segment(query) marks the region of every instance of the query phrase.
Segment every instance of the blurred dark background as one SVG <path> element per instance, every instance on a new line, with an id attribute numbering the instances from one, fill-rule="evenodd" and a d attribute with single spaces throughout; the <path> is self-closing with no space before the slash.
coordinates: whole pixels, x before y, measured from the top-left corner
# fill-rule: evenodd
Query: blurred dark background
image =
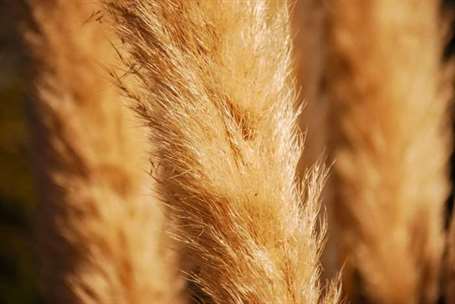
<path id="1" fill-rule="evenodd" d="M 36 201 L 33 188 L 29 159 L 27 128 L 25 121 L 25 86 L 21 72 L 23 63 L 20 46 L 13 14 L 9 0 L 0 0 L 0 304 L 41 303 L 38 291 L 37 268 L 37 263 L 33 253 L 33 214 L 36 207 Z"/>
<path id="2" fill-rule="evenodd" d="M 25 121 L 26 111 L 24 102 L 27 97 L 25 90 L 25 84 L 21 75 L 23 60 L 14 17 L 12 10 L 7 2 L 16 0 L 0 0 L 0 304 L 20 304 L 42 303 L 38 292 L 37 263 L 34 253 L 33 242 L 33 214 L 37 205 L 34 193 L 30 167 L 28 163 L 29 158 L 27 128 Z M 455 41 L 453 38 L 447 45 L 446 53 L 447 59 L 455 53 Z M 447 12 L 455 9 L 455 0 L 445 0 L 444 5 Z M 453 206 L 452 202 L 453 196 L 447 202 L 447 220 Z M 455 180 L 455 157 L 452 157 L 452 180 Z M 440 303 L 444 303 L 443 298 Z"/>

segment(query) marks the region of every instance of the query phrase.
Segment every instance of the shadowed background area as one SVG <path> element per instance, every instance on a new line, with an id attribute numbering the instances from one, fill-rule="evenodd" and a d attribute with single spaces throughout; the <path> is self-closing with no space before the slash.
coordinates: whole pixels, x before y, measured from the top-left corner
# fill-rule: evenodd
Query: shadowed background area
<path id="1" fill-rule="evenodd" d="M 37 285 L 37 267 L 33 245 L 33 216 L 36 201 L 33 189 L 31 171 L 29 164 L 27 129 L 25 121 L 26 111 L 24 104 L 25 97 L 23 76 L 21 77 L 21 66 L 23 62 L 15 26 L 13 13 L 8 1 L 0 1 L 0 126 L 0 245 L 0 303 L 41 303 Z"/>
<path id="2" fill-rule="evenodd" d="M 36 205 L 36 200 L 33 188 L 29 158 L 27 127 L 25 122 L 26 110 L 24 101 L 27 97 L 25 90 L 25 84 L 21 73 L 24 61 L 21 55 L 21 50 L 14 20 L 14 15 L 7 0 L 2 0 L 0 4 L 0 303 L 42 303 L 38 290 L 37 273 L 38 267 L 34 252 L 33 243 L 34 234 L 33 223 L 33 216 Z M 453 38 L 447 48 L 447 57 L 455 52 L 455 42 Z M 455 180 L 455 158 L 452 156 L 452 180 Z M 455 0 L 445 0 L 447 7 L 455 8 Z M 448 213 L 453 207 L 453 194 L 448 203 Z M 442 298 L 440 303 L 445 303 Z"/>

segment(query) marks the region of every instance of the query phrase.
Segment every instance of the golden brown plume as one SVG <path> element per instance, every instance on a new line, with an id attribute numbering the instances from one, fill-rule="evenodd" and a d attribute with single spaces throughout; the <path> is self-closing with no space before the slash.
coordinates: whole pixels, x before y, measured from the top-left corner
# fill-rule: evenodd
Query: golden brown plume
<path id="1" fill-rule="evenodd" d="M 318 261 L 322 235 L 316 234 L 318 202 L 324 172 L 312 172 L 305 181 L 303 199 L 295 180 L 295 172 L 300 153 L 300 146 L 295 125 L 297 115 L 294 110 L 295 95 L 290 75 L 290 43 L 288 10 L 286 1 L 261 0 L 197 1 L 171 0 L 167 1 L 122 0 L 108 2 L 108 9 L 115 18 L 120 35 L 126 43 L 134 59 L 130 65 L 132 71 L 142 82 L 142 90 L 128 93 L 135 99 L 136 110 L 150 126 L 154 140 L 160 147 L 158 154 L 165 175 L 161 178 L 161 189 L 166 196 L 170 212 L 181 220 L 178 235 L 185 246 L 190 278 L 215 303 L 317 303 L 321 293 L 318 284 Z M 336 293 L 333 289 L 322 303 L 336 303 Z"/>
<path id="2" fill-rule="evenodd" d="M 100 22 L 102 16 L 97 1 L 73 0 L 26 0 L 36 31 L 25 33 L 34 68 L 31 77 L 34 83 L 36 95 L 31 104 L 33 111 L 31 126 L 34 137 L 33 149 L 42 199 L 39 215 L 43 269 L 42 281 L 45 286 L 47 299 L 52 303 L 101 303 L 105 304 L 122 303 L 176 303 L 175 296 L 179 289 L 179 281 L 175 278 L 176 266 L 171 253 L 166 248 L 169 242 L 168 237 L 162 232 L 164 224 L 162 211 L 152 192 L 153 182 L 147 174 L 149 149 L 142 129 L 132 113 L 123 107 L 118 90 L 110 82 L 105 69 L 114 65 L 115 53 L 109 41 L 112 37 Z"/>
<path id="3" fill-rule="evenodd" d="M 334 205 L 344 230 L 344 245 L 348 255 L 348 264 L 358 269 L 365 285 L 364 291 L 368 301 L 376 303 L 433 303 L 437 295 L 438 275 L 443 242 L 442 231 L 442 211 L 448 192 L 447 166 L 450 148 L 448 117 L 447 118 L 448 88 L 441 62 L 443 43 L 438 17 L 438 1 L 403 0 L 357 0 L 353 1 L 331 0 L 327 2 L 329 28 L 328 33 L 327 90 L 330 103 L 335 164 L 334 170 L 336 198 Z"/>

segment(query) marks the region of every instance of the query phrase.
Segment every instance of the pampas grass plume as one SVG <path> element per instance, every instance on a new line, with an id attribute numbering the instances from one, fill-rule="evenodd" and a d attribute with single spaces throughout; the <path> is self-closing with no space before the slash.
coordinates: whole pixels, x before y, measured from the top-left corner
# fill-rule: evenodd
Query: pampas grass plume
<path id="1" fill-rule="evenodd" d="M 328 12 L 328 51 L 327 74 L 328 94 L 331 104 L 332 140 L 335 162 L 334 170 L 336 198 L 334 204 L 344 232 L 343 243 L 348 256 L 347 264 L 357 268 L 364 283 L 364 295 L 371 303 L 434 303 L 437 296 L 440 264 L 443 245 L 442 222 L 443 207 L 448 195 L 448 160 L 451 147 L 447 111 L 449 92 L 445 69 L 441 64 L 443 42 L 439 18 L 439 3 L 435 0 L 422 1 L 366 0 L 351 1 L 347 6 L 345 1 L 332 0 L 327 2 Z"/>
<path id="2" fill-rule="evenodd" d="M 35 86 L 35 95 L 31 102 L 32 114 L 31 125 L 35 163 L 42 200 L 39 210 L 40 245 L 42 260 L 42 278 L 46 299 L 52 303 L 150 303 L 151 299 L 156 303 L 176 303 L 181 283 L 176 277 L 176 260 L 167 248 L 170 242 L 163 231 L 165 225 L 161 208 L 152 193 L 153 181 L 147 174 L 149 145 L 146 141 L 144 132 L 130 110 L 123 107 L 119 92 L 109 80 L 105 70 L 114 64 L 115 54 L 109 40 L 114 39 L 104 25 L 95 21 L 102 18 L 98 1 L 73 0 L 31 0 L 26 2 L 34 29 L 23 33 L 31 54 L 33 69 L 29 75 Z"/>
<path id="3" fill-rule="evenodd" d="M 301 192 L 295 181 L 295 171 L 300 155 L 300 145 L 295 123 L 297 114 L 294 108 L 295 94 L 290 75 L 290 42 L 288 9 L 285 1 L 262 0 L 232 1 L 163 1 L 122 0 L 107 2 L 107 9 L 114 20 L 119 33 L 132 56 L 131 70 L 142 82 L 142 89 L 128 92 L 137 111 L 149 125 L 153 140 L 160 148 L 156 156 L 163 169 L 160 188 L 169 206 L 169 213 L 180 220 L 177 234 L 185 248 L 189 278 L 212 303 L 319 303 L 321 291 L 318 285 L 319 268 L 318 261 L 323 235 L 317 233 L 317 207 L 324 173 L 316 171 L 308 175 Z M 337 303 L 336 289 L 332 289 L 321 299 L 322 303 Z"/>

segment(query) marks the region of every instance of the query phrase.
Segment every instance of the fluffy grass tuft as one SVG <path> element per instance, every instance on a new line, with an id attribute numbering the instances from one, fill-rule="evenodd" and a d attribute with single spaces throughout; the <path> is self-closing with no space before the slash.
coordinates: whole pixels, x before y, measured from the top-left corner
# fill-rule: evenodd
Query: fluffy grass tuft
<path id="1" fill-rule="evenodd" d="M 327 94 L 331 103 L 332 139 L 335 162 L 334 170 L 335 210 L 343 228 L 342 241 L 348 257 L 348 265 L 358 270 L 363 280 L 367 300 L 374 303 L 434 303 L 437 296 L 441 255 L 443 246 L 442 221 L 443 207 L 448 195 L 448 161 L 451 145 L 447 111 L 450 89 L 441 60 L 444 40 L 440 31 L 439 2 L 435 0 L 422 1 L 416 0 L 357 0 L 349 3 L 339 0 L 332 0 L 327 2 L 328 28 Z"/>
<path id="2" fill-rule="evenodd" d="M 145 132 L 132 112 L 124 107 L 118 90 L 110 82 L 105 69 L 114 64 L 115 53 L 109 41 L 113 37 L 101 22 L 100 4 L 96 1 L 74 0 L 25 0 L 32 26 L 24 35 L 32 59 L 33 69 L 29 74 L 34 86 L 35 95 L 32 99 L 31 129 L 33 136 L 33 151 L 42 203 L 39 208 L 40 250 L 42 261 L 42 281 L 47 300 L 52 303 L 151 303 L 177 303 L 182 281 L 176 278 L 177 264 L 174 254 L 169 250 L 171 242 L 163 230 L 165 225 L 162 208 L 152 194 L 153 180 L 147 175 L 149 146 L 145 137 Z"/>
<path id="3" fill-rule="evenodd" d="M 300 191 L 295 179 L 295 173 L 301 150 L 300 140 L 296 127 L 295 94 L 290 75 L 290 44 L 288 8 L 285 1 L 262 0 L 230 1 L 164 1 L 120 0 L 107 2 L 107 9 L 114 18 L 119 33 L 132 55 L 131 70 L 141 81 L 142 89 L 128 92 L 133 99 L 133 106 L 149 125 L 153 141 L 160 147 L 157 157 L 163 169 L 160 188 L 169 206 L 169 213 L 179 219 L 180 226 L 177 235 L 185 249 L 189 278 L 213 303 L 318 303 L 322 293 L 318 285 L 319 269 L 318 262 L 324 228 L 319 227 L 317 219 L 319 196 L 325 174 L 320 167 L 309 174 Z M 321 299 L 322 303 L 337 303 L 336 289 L 332 289 Z"/>

